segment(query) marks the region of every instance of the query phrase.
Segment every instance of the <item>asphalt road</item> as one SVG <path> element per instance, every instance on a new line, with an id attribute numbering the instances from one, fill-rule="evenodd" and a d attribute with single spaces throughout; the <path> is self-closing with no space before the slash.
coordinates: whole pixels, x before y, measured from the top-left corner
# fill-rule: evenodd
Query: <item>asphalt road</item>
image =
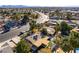
<path id="1" fill-rule="evenodd" d="M 43 13 L 36 11 L 36 13 L 40 14 L 40 16 L 37 20 L 36 22 L 39 23 L 46 23 L 44 22 L 49 21 L 49 17 Z"/>
<path id="2" fill-rule="evenodd" d="M 25 25 L 18 29 L 18 28 L 13 29 L 6 33 L 2 34 L 0 34 L 0 43 L 5 41 L 11 39 L 16 36 L 21 32 L 26 31 L 28 31 L 30 26 L 29 27 L 29 23 L 26 24 L 28 25 Z"/>

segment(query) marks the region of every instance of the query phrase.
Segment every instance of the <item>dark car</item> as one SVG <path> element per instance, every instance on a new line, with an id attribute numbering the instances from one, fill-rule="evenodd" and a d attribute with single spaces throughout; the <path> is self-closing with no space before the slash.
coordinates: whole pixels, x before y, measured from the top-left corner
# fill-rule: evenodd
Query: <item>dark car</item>
<path id="1" fill-rule="evenodd" d="M 24 34 L 24 32 L 20 32 L 18 36 L 22 36 L 20 35 Z"/>

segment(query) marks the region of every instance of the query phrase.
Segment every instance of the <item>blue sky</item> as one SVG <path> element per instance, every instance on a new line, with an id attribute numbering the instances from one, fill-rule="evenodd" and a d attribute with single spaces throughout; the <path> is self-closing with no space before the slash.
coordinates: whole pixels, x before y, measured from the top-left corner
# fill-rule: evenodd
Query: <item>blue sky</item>
<path id="1" fill-rule="evenodd" d="M 79 6 L 79 1 L 77 0 L 0 0 L 0 5 L 20 5 L 33 6 L 62 6 L 60 7 L 65 6 Z"/>

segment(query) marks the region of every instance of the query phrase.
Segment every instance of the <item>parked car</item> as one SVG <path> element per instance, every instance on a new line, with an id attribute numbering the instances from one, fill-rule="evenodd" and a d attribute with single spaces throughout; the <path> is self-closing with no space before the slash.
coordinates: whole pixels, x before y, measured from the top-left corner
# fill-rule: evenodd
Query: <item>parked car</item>
<path id="1" fill-rule="evenodd" d="M 24 34 L 24 32 L 20 32 L 18 36 L 22 36 L 20 35 Z"/>

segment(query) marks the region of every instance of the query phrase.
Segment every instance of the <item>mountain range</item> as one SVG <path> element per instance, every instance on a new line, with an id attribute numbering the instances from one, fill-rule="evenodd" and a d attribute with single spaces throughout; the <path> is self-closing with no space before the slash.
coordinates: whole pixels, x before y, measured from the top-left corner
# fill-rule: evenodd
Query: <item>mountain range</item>
<path id="1" fill-rule="evenodd" d="M 48 6 L 32 6 L 20 5 L 0 5 L 0 8 L 28 8 L 32 7 L 30 8 L 37 7 L 47 7 L 48 9 Z M 52 8 L 65 9 L 79 9 L 79 7 L 73 7 L 67 6 L 69 7 L 52 7 Z M 49 6 L 49 8 L 50 8 L 50 7 Z"/>
<path id="2" fill-rule="evenodd" d="M 0 8 L 26 8 L 31 6 L 18 5 L 1 5 Z"/>

